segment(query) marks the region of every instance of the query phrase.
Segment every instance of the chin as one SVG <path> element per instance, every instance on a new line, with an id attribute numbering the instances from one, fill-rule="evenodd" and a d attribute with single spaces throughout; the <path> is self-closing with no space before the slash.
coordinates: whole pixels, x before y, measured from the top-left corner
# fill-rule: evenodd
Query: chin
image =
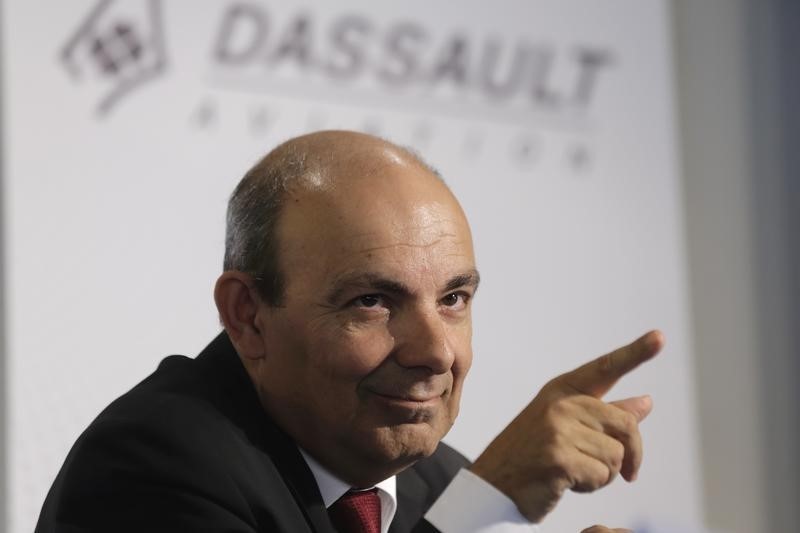
<path id="1" fill-rule="evenodd" d="M 422 458 L 432 455 L 437 448 L 440 441 L 449 429 L 449 425 L 434 424 L 429 420 L 425 422 L 403 424 L 385 428 L 387 435 L 381 446 L 387 454 L 387 459 L 411 464 Z"/>
<path id="2" fill-rule="evenodd" d="M 439 442 L 446 432 L 440 427 L 432 426 L 427 423 L 405 423 L 371 428 L 361 433 L 362 438 L 357 441 L 350 441 L 351 450 L 358 449 L 359 461 L 359 479 L 350 480 L 358 485 L 372 485 L 404 470 L 419 460 L 432 455 L 437 449 Z"/>

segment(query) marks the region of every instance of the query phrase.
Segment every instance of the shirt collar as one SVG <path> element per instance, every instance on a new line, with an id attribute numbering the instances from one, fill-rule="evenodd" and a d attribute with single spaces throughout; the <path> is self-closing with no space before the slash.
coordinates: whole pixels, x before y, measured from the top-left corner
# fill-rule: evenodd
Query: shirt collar
<path id="1" fill-rule="evenodd" d="M 329 508 L 332 504 L 352 488 L 349 484 L 345 483 L 320 464 L 303 449 L 299 449 L 315 479 L 325 507 Z M 386 533 L 397 509 L 396 486 L 396 477 L 392 476 L 374 485 L 378 490 L 378 495 L 381 501 L 381 533 Z"/>

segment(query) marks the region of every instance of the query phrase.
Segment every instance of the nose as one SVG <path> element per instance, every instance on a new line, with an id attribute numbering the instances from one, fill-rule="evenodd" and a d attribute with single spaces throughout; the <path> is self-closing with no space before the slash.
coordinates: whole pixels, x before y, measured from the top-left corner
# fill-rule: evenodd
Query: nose
<path id="1" fill-rule="evenodd" d="M 406 368 L 426 367 L 434 374 L 442 374 L 448 372 L 452 368 L 455 356 L 452 344 L 448 336 L 448 325 L 442 316 L 434 310 L 413 309 L 408 311 L 402 319 L 395 324 L 395 358 L 398 364 Z"/>

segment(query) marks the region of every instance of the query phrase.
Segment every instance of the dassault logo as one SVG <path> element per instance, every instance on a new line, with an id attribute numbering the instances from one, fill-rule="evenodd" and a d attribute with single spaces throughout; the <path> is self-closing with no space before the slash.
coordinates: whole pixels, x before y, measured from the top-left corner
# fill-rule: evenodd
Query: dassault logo
<path id="1" fill-rule="evenodd" d="M 476 159 L 491 139 L 505 144 L 510 158 L 522 172 L 554 163 L 583 174 L 592 168 L 595 155 L 592 141 L 609 87 L 617 86 L 625 66 L 619 51 L 606 44 L 570 39 L 544 39 L 528 31 L 502 31 L 474 20 L 472 24 L 440 24 L 406 14 L 350 9 L 314 9 L 312 5 L 279 4 L 261 0 L 221 0 L 206 5 L 187 0 L 168 5 L 158 0 L 98 0 L 63 45 L 58 59 L 83 95 L 93 100 L 97 117 L 101 119 L 138 88 L 163 75 L 167 65 L 162 9 L 170 8 L 172 17 L 191 11 L 194 15 L 191 37 L 200 41 L 176 50 L 201 55 L 201 71 L 190 73 L 203 97 L 171 102 L 170 108 L 189 117 L 188 125 L 195 131 L 212 134 L 224 125 L 243 126 L 253 139 L 305 121 L 306 130 L 342 126 L 345 115 L 349 125 L 378 135 L 402 125 L 414 146 L 427 146 L 442 134 L 468 158 Z M 453 119 L 460 123 L 458 135 L 439 133 Z M 504 128 L 502 141 L 486 132 L 488 123 Z M 286 98 L 301 104 L 286 111 Z M 176 74 L 186 64 L 172 67 Z"/>
<path id="2" fill-rule="evenodd" d="M 96 113 L 105 115 L 126 95 L 137 87 L 161 74 L 166 66 L 166 54 L 164 48 L 159 0 L 100 0 L 93 8 L 64 45 L 60 54 L 60 61 L 75 81 L 88 86 L 97 93 Z"/>
<path id="3" fill-rule="evenodd" d="M 496 111 L 502 106 L 510 110 L 552 114 L 583 112 L 590 107 L 598 84 L 613 61 L 612 53 L 602 46 L 568 46 L 529 41 L 530 36 L 485 34 L 480 30 L 433 28 L 406 18 L 380 21 L 360 13 L 347 13 L 329 17 L 303 9 L 280 13 L 268 9 L 262 3 L 238 1 L 229 4 L 222 15 L 212 50 L 212 80 L 218 88 L 274 92 L 278 87 L 292 94 L 320 92 L 318 96 L 337 97 L 330 89 L 343 89 L 380 97 L 393 107 L 403 98 L 410 108 L 417 108 L 420 102 L 434 100 L 437 105 L 450 105 L 458 101 L 474 109 L 476 103 Z"/>

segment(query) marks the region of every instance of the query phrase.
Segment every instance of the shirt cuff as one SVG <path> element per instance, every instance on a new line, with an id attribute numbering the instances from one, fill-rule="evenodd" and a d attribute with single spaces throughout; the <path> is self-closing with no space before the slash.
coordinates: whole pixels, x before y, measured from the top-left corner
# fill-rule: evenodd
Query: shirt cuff
<path id="1" fill-rule="evenodd" d="M 461 469 L 426 514 L 424 518 L 443 533 L 539 533 L 539 528 L 522 516 L 514 503 L 504 494 L 483 479 L 466 469 Z"/>

